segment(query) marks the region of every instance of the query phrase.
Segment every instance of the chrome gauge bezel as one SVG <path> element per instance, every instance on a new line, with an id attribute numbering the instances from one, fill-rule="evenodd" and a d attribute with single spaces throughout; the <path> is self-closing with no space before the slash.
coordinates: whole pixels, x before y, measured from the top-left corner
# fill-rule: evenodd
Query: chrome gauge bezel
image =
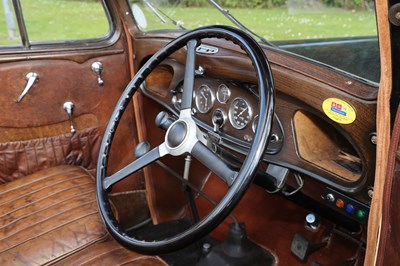
<path id="1" fill-rule="evenodd" d="M 231 95 L 231 91 L 229 87 L 225 84 L 223 83 L 219 85 L 216 95 L 218 102 L 220 102 L 222 104 L 226 104 L 228 100 L 229 100 Z M 227 96 L 228 95 L 226 100 L 220 98 L 222 97 L 221 94 L 222 89 L 220 88 L 225 87 L 227 92 L 228 92 Z"/>
<path id="2" fill-rule="evenodd" d="M 207 113 L 213 108 L 215 101 L 215 95 L 212 89 L 207 85 L 205 84 L 201 84 L 196 91 L 195 98 L 195 102 L 196 108 L 199 112 L 203 114 Z M 200 104 L 201 95 L 200 97 L 201 91 L 201 90 L 203 87 L 207 89 L 210 93 L 211 97 L 210 100 L 210 104 L 205 108 L 207 109 L 202 109 L 202 107 L 200 107 L 201 102 Z"/>
<path id="3" fill-rule="evenodd" d="M 243 129 L 251 122 L 253 115 L 253 110 L 251 105 L 245 98 L 241 97 L 236 97 L 232 102 L 229 109 L 228 116 L 230 123 L 235 129 L 239 129 L 239 130 Z M 248 120 L 243 124 L 245 125 L 239 125 L 235 122 L 236 120 L 234 117 L 234 112 L 235 112 L 234 108 L 236 104 L 234 104 L 238 101 L 242 101 L 246 104 L 249 116 Z"/>

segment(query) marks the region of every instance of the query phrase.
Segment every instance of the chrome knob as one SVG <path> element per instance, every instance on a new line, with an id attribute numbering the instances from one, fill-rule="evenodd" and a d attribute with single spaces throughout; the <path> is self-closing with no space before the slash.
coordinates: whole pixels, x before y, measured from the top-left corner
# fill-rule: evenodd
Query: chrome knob
<path id="1" fill-rule="evenodd" d="M 73 135 L 76 131 L 76 130 L 74 126 L 73 119 L 73 110 L 75 106 L 73 102 L 65 102 L 63 106 L 63 107 L 67 114 L 70 122 L 70 131 Z"/>
<path id="2" fill-rule="evenodd" d="M 104 81 L 101 76 L 101 75 L 103 71 L 103 66 L 101 62 L 93 62 L 91 66 L 92 71 L 96 73 L 97 77 L 97 82 L 99 86 L 103 86 L 104 85 Z"/>
<path id="3" fill-rule="evenodd" d="M 320 222 L 316 215 L 312 213 L 310 213 L 306 216 L 305 221 L 306 219 L 306 224 L 309 228 L 313 230 L 317 230 L 319 228 L 320 224 Z"/>
<path id="4" fill-rule="evenodd" d="M 212 122 L 214 126 L 214 132 L 219 132 L 220 129 L 224 126 L 227 119 L 227 116 L 225 112 L 220 109 L 217 109 L 213 112 L 212 117 Z"/>

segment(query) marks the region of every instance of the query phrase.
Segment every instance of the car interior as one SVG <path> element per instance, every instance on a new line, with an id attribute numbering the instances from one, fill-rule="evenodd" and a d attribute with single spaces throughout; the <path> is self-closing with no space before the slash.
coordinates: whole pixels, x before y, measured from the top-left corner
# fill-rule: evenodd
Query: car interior
<path id="1" fill-rule="evenodd" d="M 22 42 L 21 46 L 0 46 L 1 105 L 0 128 L 0 265 L 7 265 L 357 265 L 364 265 L 367 252 L 368 227 L 374 190 L 377 149 L 377 107 L 381 66 L 377 37 L 332 42 L 322 47 L 322 39 L 313 43 L 277 42 L 272 45 L 261 44 L 242 29 L 225 25 L 199 27 L 193 30 L 164 30 L 142 31 L 129 1 L 98 1 L 110 25 L 106 37 L 66 41 L 40 41 L 25 22 L 30 20 L 24 9 L 24 1 L 14 0 L 12 5 Z M 341 69 L 335 65 L 344 57 L 349 58 L 347 65 Z M 343 51 L 338 57 L 332 51 Z"/>

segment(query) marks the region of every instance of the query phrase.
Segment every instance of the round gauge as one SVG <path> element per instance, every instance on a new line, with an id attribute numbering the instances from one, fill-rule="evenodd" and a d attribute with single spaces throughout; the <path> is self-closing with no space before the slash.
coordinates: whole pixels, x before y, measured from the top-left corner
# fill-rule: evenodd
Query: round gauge
<path id="1" fill-rule="evenodd" d="M 231 95 L 231 92 L 228 86 L 224 84 L 221 84 L 218 88 L 216 96 L 217 96 L 217 100 L 221 103 L 225 104 L 229 99 Z"/>
<path id="2" fill-rule="evenodd" d="M 241 129 L 245 128 L 247 124 L 251 121 L 253 113 L 251 105 L 243 98 L 239 97 L 238 97 L 233 100 L 233 101 L 230 107 L 228 116 L 231 123 L 233 127 L 237 129 Z"/>
<path id="3" fill-rule="evenodd" d="M 206 113 L 211 110 L 214 104 L 215 98 L 214 93 L 210 88 L 209 86 L 202 84 L 198 89 L 195 96 L 195 100 L 196 106 L 199 112 L 202 113 Z"/>
<path id="4" fill-rule="evenodd" d="M 257 128 L 258 121 L 258 117 L 260 116 L 256 115 L 253 120 L 252 127 L 253 133 L 255 133 Z"/>

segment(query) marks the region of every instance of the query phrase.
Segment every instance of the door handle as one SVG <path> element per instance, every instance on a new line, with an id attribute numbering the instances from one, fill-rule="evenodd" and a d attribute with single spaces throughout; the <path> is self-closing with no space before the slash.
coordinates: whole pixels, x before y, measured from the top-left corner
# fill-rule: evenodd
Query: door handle
<path id="1" fill-rule="evenodd" d="M 73 135 L 76 131 L 75 126 L 74 128 L 73 115 L 73 111 L 75 106 L 73 102 L 65 102 L 63 106 L 64 109 L 67 113 L 70 123 L 70 130 Z"/>
<path id="2" fill-rule="evenodd" d="M 34 83 L 39 81 L 39 77 L 37 73 L 33 72 L 29 72 L 26 76 L 27 84 L 25 88 L 21 94 L 18 98 L 16 102 L 19 103 L 29 91 L 32 87 Z"/>
<path id="3" fill-rule="evenodd" d="M 101 75 L 103 71 L 103 64 L 100 62 L 94 62 L 91 66 L 92 71 L 96 73 L 97 77 L 97 82 L 99 86 L 103 86 L 104 85 L 104 81 L 101 76 Z"/>

